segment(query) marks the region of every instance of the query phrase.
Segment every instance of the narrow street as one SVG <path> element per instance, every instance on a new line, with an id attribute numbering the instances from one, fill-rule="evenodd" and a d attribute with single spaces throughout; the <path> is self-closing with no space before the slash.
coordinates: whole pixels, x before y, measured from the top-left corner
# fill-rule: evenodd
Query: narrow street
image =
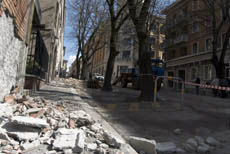
<path id="1" fill-rule="evenodd" d="M 0 154 L 230 154 L 230 0 L 0 0 Z"/>
<path id="2" fill-rule="evenodd" d="M 139 92 L 131 89 L 125 89 L 117 87 L 110 93 L 101 91 L 100 89 L 91 89 L 85 88 L 84 82 L 74 80 L 66 85 L 74 86 L 81 97 L 109 122 L 122 136 L 128 140 L 129 136 L 136 136 L 155 140 L 158 142 L 174 142 L 178 147 L 183 148 L 183 144 L 186 140 L 195 136 L 201 136 L 202 138 L 206 138 L 210 136 L 215 138 L 221 142 L 221 146 L 212 150 L 212 153 L 217 154 L 228 154 L 229 152 L 230 137 L 229 118 L 229 111 L 230 105 L 228 99 L 215 98 L 204 96 L 197 96 L 189 94 L 185 94 L 184 109 L 179 109 L 180 95 L 172 91 L 163 89 L 159 94 L 160 98 L 164 98 L 164 101 L 159 101 L 158 105 L 152 105 L 151 103 L 143 102 L 138 102 L 137 99 Z M 174 132 L 177 128 L 181 131 L 179 135 Z M 215 103 L 219 101 L 219 105 Z"/>

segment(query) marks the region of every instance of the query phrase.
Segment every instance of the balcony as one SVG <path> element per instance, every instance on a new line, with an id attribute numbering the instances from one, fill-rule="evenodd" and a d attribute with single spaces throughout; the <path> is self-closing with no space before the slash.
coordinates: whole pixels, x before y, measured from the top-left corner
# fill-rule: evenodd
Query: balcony
<path id="1" fill-rule="evenodd" d="M 161 28 L 161 32 L 163 33 L 169 30 L 174 30 L 178 27 L 175 26 L 178 26 L 180 23 L 180 26 L 179 27 L 184 24 L 188 24 L 188 22 L 190 19 L 191 18 L 187 15 L 181 15 L 177 16 L 177 18 L 170 20 L 167 21 L 166 24 L 164 24 Z"/>
<path id="2" fill-rule="evenodd" d="M 181 35 L 177 36 L 174 40 L 174 44 L 176 44 L 186 42 L 188 41 L 188 35 L 186 34 Z"/>
<path id="3" fill-rule="evenodd" d="M 170 39 L 164 40 L 164 42 L 160 44 L 160 48 L 163 49 L 173 46 L 177 44 L 187 42 L 188 40 L 188 35 L 187 34 L 183 34 L 181 35 L 180 35 L 173 39 Z"/>
<path id="4" fill-rule="evenodd" d="M 128 62 L 132 61 L 132 58 L 130 57 L 119 57 L 115 60 L 118 62 Z"/>

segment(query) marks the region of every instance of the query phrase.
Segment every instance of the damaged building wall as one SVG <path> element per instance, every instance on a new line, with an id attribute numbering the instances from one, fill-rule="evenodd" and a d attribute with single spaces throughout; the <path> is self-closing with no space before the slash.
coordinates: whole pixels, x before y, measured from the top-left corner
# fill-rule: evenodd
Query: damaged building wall
<path id="1" fill-rule="evenodd" d="M 41 33 L 45 42 L 49 56 L 49 67 L 48 76 L 47 80 L 50 81 L 54 79 L 56 75 L 60 73 L 60 70 L 62 66 L 62 63 L 64 55 L 64 37 L 65 17 L 65 0 L 54 0 L 50 1 L 44 0 L 39 0 L 43 17 L 41 22 L 45 25 L 45 31 L 42 31 Z"/>
<path id="2" fill-rule="evenodd" d="M 24 38 L 24 33 L 26 26 L 27 3 L 27 0 L 22 0 L 18 3 L 15 1 L 11 1 L 3 0 L 0 4 L 0 60 L 0 102 L 3 98 L 3 96 L 9 93 L 12 87 L 18 85 L 19 90 L 23 89 L 24 76 L 25 68 L 25 62 L 27 49 L 26 45 L 23 40 Z"/>

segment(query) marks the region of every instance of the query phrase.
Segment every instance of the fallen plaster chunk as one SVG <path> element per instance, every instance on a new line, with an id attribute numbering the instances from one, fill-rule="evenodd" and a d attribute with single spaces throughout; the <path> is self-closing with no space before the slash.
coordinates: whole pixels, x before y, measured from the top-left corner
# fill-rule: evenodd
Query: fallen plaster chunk
<path id="1" fill-rule="evenodd" d="M 79 127 L 80 126 L 84 126 L 92 124 L 94 122 L 91 116 L 84 111 L 80 110 L 81 111 L 75 111 L 71 113 L 70 114 L 70 118 L 74 120 L 75 120 Z"/>
<path id="2" fill-rule="evenodd" d="M 95 151 L 97 148 L 97 144 L 95 143 L 89 143 L 91 144 L 87 144 L 87 149 L 91 151 Z"/>
<path id="3" fill-rule="evenodd" d="M 107 144 L 112 147 L 116 148 L 120 148 L 123 143 L 124 145 L 124 142 L 120 139 L 114 135 L 106 131 L 104 131 L 103 136 L 106 143 Z"/>
<path id="4" fill-rule="evenodd" d="M 53 143 L 54 150 L 55 149 L 60 150 L 67 149 L 71 149 L 75 148 L 77 139 L 77 135 L 79 134 L 79 129 L 69 129 L 61 128 L 57 130 L 55 138 L 56 138 Z"/>
<path id="5" fill-rule="evenodd" d="M 11 140 L 7 134 L 6 130 L 1 128 L 0 129 L 0 139 L 10 141 Z"/>
<path id="6" fill-rule="evenodd" d="M 205 140 L 203 138 L 199 136 L 196 136 L 194 137 L 198 144 L 201 145 L 205 143 Z"/>
<path id="7" fill-rule="evenodd" d="M 185 142 L 190 145 L 195 149 L 198 147 L 198 143 L 194 138 L 190 138 Z"/>
<path id="8" fill-rule="evenodd" d="M 42 128 L 48 127 L 50 125 L 46 122 L 47 121 L 42 119 L 29 117 L 18 116 L 14 116 L 16 117 L 12 117 L 11 122 L 15 123 L 16 124 L 27 126 Z"/>
<path id="9" fill-rule="evenodd" d="M 130 137 L 129 142 L 132 147 L 137 151 L 143 151 L 147 153 L 145 154 L 157 154 L 156 149 L 156 141 L 154 140 L 149 140 L 144 138 L 134 137 Z"/>
<path id="10" fill-rule="evenodd" d="M 39 131 L 38 129 L 25 126 L 19 125 L 12 123 L 7 123 L 1 128 L 5 129 L 8 136 L 21 141 L 24 140 L 34 140 L 38 138 L 39 136 Z"/>
<path id="11" fill-rule="evenodd" d="M 158 143 L 156 146 L 156 148 L 157 152 L 162 153 L 172 153 L 176 152 L 176 150 L 177 148 L 175 143 L 171 142 L 161 142 L 163 143 Z"/>
<path id="12" fill-rule="evenodd" d="M 74 152 L 78 152 L 81 153 L 84 149 L 85 142 L 86 138 L 85 132 L 81 131 L 82 132 L 78 133 L 77 137 L 77 141 L 76 146 L 74 150 Z"/>
<path id="13" fill-rule="evenodd" d="M 39 146 L 40 145 L 40 141 L 36 140 L 31 143 L 29 142 L 26 142 L 20 146 L 23 148 L 21 149 L 25 151 L 27 150 L 31 150 Z"/>
<path id="14" fill-rule="evenodd" d="M 4 117 L 8 117 L 7 118 L 11 116 L 13 116 L 13 110 L 11 106 L 7 103 L 3 104 L 0 104 L 0 118 Z"/>
<path id="15" fill-rule="evenodd" d="M 209 152 L 210 148 L 208 145 L 205 144 L 203 145 L 198 146 L 197 151 L 197 152 L 202 154 L 205 153 Z"/>
<path id="16" fill-rule="evenodd" d="M 206 140 L 206 143 L 212 146 L 216 146 L 220 145 L 220 142 L 216 140 L 216 139 L 212 137 L 208 137 Z"/>

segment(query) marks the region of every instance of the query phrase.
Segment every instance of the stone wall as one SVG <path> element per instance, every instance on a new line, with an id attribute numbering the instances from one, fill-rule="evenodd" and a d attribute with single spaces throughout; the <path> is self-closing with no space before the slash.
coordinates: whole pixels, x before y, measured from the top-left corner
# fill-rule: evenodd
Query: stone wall
<path id="1" fill-rule="evenodd" d="M 0 18 L 0 70 L 0 101 L 3 99 L 4 95 L 5 95 L 9 93 L 11 88 L 17 84 L 17 81 L 23 80 L 23 76 L 25 68 L 25 58 L 26 48 L 24 42 L 18 39 L 15 34 L 15 30 L 14 21 L 12 17 L 7 13 L 6 14 L 3 10 L 2 16 Z M 21 81 L 21 85 L 23 85 L 23 81 Z"/>

